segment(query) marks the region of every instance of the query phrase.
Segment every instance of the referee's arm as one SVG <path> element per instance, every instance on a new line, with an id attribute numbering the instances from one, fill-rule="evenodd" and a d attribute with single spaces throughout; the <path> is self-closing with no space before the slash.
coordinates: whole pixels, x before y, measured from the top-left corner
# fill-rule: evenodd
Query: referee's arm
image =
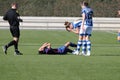
<path id="1" fill-rule="evenodd" d="M 7 15 L 6 13 L 3 17 L 3 20 L 8 20 Z"/>

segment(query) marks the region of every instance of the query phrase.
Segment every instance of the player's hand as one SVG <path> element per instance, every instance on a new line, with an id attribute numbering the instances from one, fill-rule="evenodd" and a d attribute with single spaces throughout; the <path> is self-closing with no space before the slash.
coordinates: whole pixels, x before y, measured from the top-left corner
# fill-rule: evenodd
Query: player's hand
<path id="1" fill-rule="evenodd" d="M 19 19 L 19 22 L 23 22 L 23 20 L 21 19 Z"/>
<path id="2" fill-rule="evenodd" d="M 69 33 L 71 30 L 70 28 L 66 28 L 66 29 Z"/>
<path id="3" fill-rule="evenodd" d="M 84 32 L 85 29 L 84 26 L 81 26 L 81 28 Z"/>

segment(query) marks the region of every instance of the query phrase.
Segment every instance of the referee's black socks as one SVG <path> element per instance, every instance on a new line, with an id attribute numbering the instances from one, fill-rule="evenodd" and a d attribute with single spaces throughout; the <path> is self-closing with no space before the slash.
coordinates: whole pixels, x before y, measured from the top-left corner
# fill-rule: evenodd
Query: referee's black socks
<path id="1" fill-rule="evenodd" d="M 15 50 L 18 50 L 18 42 L 15 41 L 14 46 Z"/>
<path id="2" fill-rule="evenodd" d="M 13 40 L 7 44 L 7 48 L 11 46 L 16 44 L 16 42 L 17 41 Z"/>

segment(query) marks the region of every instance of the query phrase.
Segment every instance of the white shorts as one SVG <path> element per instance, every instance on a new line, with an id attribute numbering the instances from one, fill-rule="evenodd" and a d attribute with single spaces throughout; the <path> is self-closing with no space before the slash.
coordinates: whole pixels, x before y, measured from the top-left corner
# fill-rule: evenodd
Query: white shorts
<path id="1" fill-rule="evenodd" d="M 84 30 L 80 28 L 80 30 L 79 35 L 84 36 L 91 36 L 92 30 L 92 26 L 90 26 L 84 25 Z"/>

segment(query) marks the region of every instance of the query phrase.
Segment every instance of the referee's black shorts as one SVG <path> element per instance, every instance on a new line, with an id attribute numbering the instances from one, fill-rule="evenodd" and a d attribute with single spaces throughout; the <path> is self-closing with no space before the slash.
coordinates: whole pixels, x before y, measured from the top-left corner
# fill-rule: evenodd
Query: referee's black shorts
<path id="1" fill-rule="evenodd" d="M 10 31 L 13 37 L 17 37 L 18 39 L 20 36 L 20 31 L 18 26 L 10 26 Z"/>

